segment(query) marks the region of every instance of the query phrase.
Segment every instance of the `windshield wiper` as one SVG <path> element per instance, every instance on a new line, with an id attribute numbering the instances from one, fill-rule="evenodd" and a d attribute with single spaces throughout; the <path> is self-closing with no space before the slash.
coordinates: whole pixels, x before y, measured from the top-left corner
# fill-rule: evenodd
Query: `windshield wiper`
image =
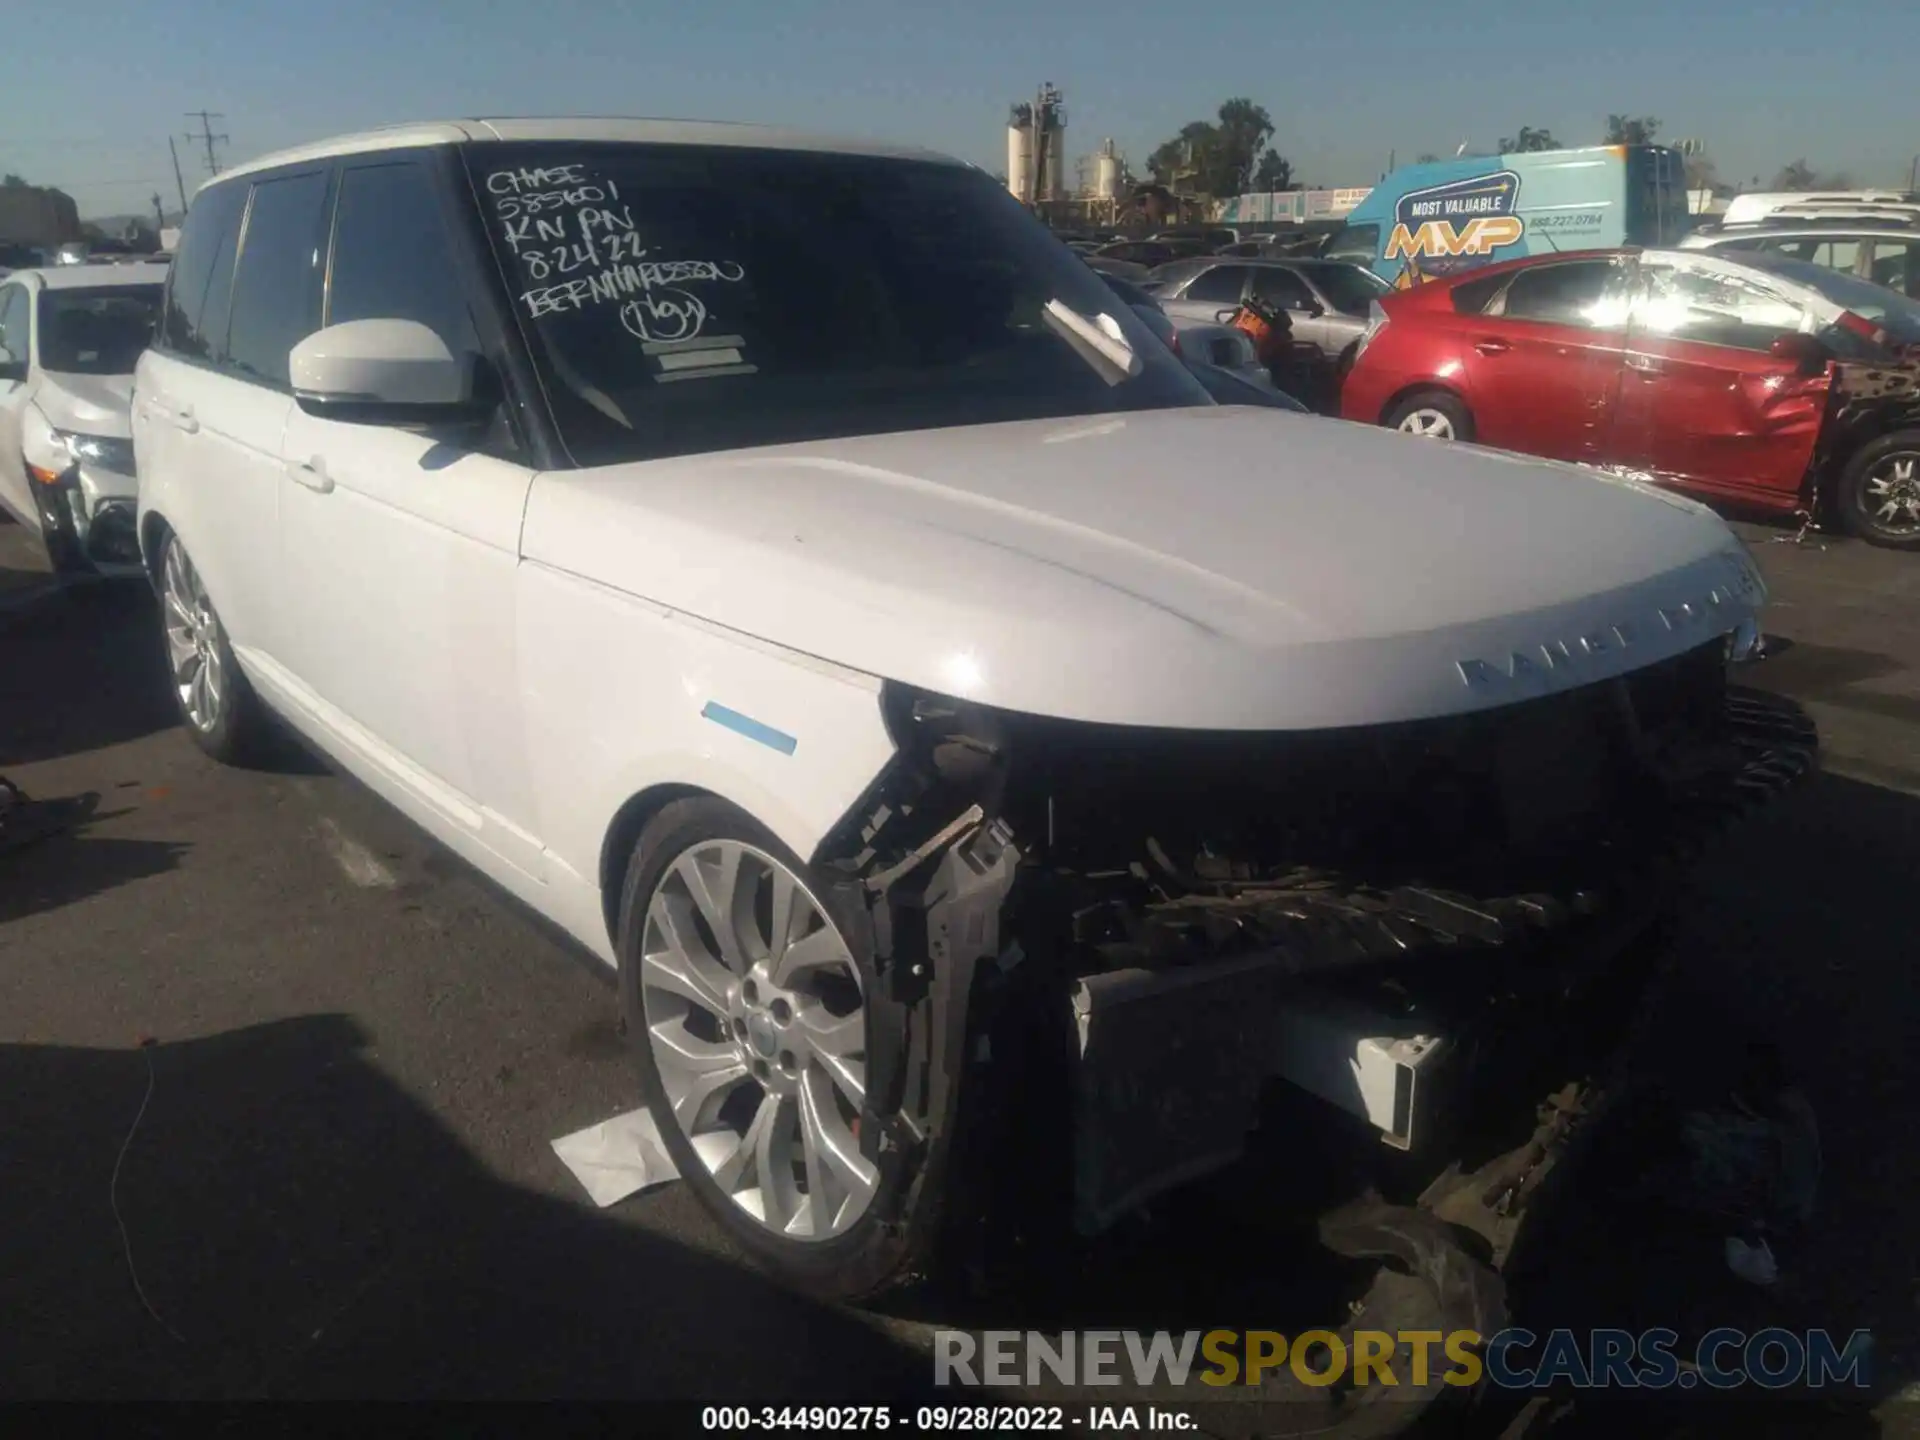
<path id="1" fill-rule="evenodd" d="M 1110 387 L 1143 373 L 1144 363 L 1124 337 L 1117 322 L 1104 312 L 1091 320 L 1075 311 L 1057 299 L 1051 299 L 1043 306 L 1042 314 L 1050 327 L 1091 362 Z"/>

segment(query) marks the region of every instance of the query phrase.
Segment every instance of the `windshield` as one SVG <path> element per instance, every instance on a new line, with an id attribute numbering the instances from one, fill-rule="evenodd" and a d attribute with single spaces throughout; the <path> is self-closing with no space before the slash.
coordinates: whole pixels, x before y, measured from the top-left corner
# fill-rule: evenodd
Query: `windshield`
<path id="1" fill-rule="evenodd" d="M 43 290 L 38 299 L 39 363 L 45 370 L 86 375 L 113 376 L 132 374 L 151 337 L 163 290 L 159 284 L 102 288 Z"/>
<path id="2" fill-rule="evenodd" d="M 1211 403 L 1203 390 L 1095 273 L 1059 243 L 989 176 L 958 164 L 742 147 L 543 143 L 472 146 L 466 155 L 492 243 L 572 458 L 587 465 L 872 433 Z"/>
<path id="3" fill-rule="evenodd" d="M 1345 261 L 1365 266 L 1374 264 L 1379 244 L 1379 224 L 1354 224 L 1344 226 L 1329 238 L 1319 252 L 1327 259 Z"/>
<path id="4" fill-rule="evenodd" d="M 1901 343 L 1920 342 L 1920 305 L 1872 282 L 1810 262 L 1781 256 L 1742 254 L 1742 260 L 1802 284 L 1887 331 L 1890 337 Z"/>
<path id="5" fill-rule="evenodd" d="M 1366 316 L 1373 301 L 1392 292 L 1392 286 L 1371 271 L 1352 264 L 1325 263 L 1298 266 L 1301 271 L 1335 309 L 1343 314 Z"/>

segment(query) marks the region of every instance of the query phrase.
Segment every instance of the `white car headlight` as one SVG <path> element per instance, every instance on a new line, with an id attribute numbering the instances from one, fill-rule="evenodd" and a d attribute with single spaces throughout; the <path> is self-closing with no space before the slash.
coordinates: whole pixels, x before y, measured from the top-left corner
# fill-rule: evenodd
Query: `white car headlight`
<path id="1" fill-rule="evenodd" d="M 55 436 L 65 447 L 75 462 L 98 466 L 122 475 L 134 475 L 134 455 L 130 438 L 97 436 L 74 432 L 56 431 Z"/>

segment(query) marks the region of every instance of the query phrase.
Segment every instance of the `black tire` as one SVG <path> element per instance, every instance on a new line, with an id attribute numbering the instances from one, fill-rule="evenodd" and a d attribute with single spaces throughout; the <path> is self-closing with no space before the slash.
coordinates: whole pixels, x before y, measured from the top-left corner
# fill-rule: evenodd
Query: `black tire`
<path id="1" fill-rule="evenodd" d="M 1920 519 L 1916 519 L 1911 528 L 1888 525 L 1878 514 L 1875 499 L 1869 492 L 1869 485 L 1888 477 L 1885 472 L 1905 463 L 1906 483 L 1920 486 L 1920 429 L 1909 429 L 1888 434 L 1862 447 L 1845 465 L 1834 496 L 1841 523 L 1848 532 L 1876 546 L 1904 550 L 1920 550 Z M 1920 492 L 1915 492 L 1915 504 L 1920 507 Z"/>
<path id="2" fill-rule="evenodd" d="M 879 1191 L 865 1213 L 840 1235 L 817 1241 L 787 1240 L 752 1220 L 715 1182 L 671 1111 L 649 1040 L 639 971 L 644 920 L 655 890 L 675 860 L 694 846 L 716 840 L 744 842 L 775 858 L 806 884 L 837 924 L 858 967 L 864 994 L 874 996 L 878 986 L 861 928 L 837 915 L 828 887 L 764 826 L 730 803 L 709 795 L 671 802 L 643 830 L 626 870 L 616 943 L 622 1013 L 646 1101 L 665 1146 L 682 1177 L 723 1230 L 761 1266 L 797 1290 L 825 1300 L 849 1302 L 877 1294 L 908 1278 L 931 1250 L 940 1222 L 940 1189 L 935 1165 L 926 1183 L 911 1185 L 882 1164 Z M 866 1007 L 870 1051 L 875 1009 Z M 904 1207 L 897 1192 L 909 1184 Z"/>
<path id="3" fill-rule="evenodd" d="M 188 708 L 187 700 L 175 678 L 172 651 L 168 641 L 169 609 L 165 592 L 167 568 L 175 552 L 191 566 L 186 549 L 176 535 L 168 533 L 160 551 L 161 594 L 160 599 L 161 642 L 168 661 L 168 681 L 182 725 L 195 744 L 210 757 L 224 764 L 243 765 L 256 755 L 269 730 L 266 712 L 234 658 L 224 627 L 209 600 L 205 608 L 210 618 L 211 642 L 218 654 L 224 682 L 211 725 L 198 725 Z"/>
<path id="4" fill-rule="evenodd" d="M 1462 442 L 1472 442 L 1475 434 L 1474 420 L 1470 410 L 1459 398 L 1445 391 L 1435 389 L 1416 392 L 1405 397 L 1389 408 L 1382 420 L 1382 426 L 1399 431 L 1410 417 L 1422 411 L 1434 412 L 1445 417 L 1452 430 L 1452 437 L 1440 437 Z"/>

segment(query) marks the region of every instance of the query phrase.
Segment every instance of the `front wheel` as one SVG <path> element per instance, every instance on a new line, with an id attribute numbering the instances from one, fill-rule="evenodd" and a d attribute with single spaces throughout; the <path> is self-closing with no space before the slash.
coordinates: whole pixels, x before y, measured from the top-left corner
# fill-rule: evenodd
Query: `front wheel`
<path id="1" fill-rule="evenodd" d="M 1920 430 L 1906 430 L 1885 436 L 1862 447 L 1843 469 L 1836 497 L 1841 519 L 1848 531 L 1872 544 L 1896 549 L 1920 549 Z"/>
<path id="2" fill-rule="evenodd" d="M 901 1215 L 890 1187 L 903 1183 L 862 1153 L 860 1139 L 866 1091 L 873 969 L 831 910 L 807 866 L 750 816 L 717 798 L 706 797 L 670 803 L 644 830 L 627 870 L 618 936 L 621 998 L 645 1096 L 665 1145 L 682 1175 L 723 1228 L 766 1267 L 813 1295 L 841 1301 L 871 1295 L 902 1279 L 918 1256 L 938 1200 L 922 1186 Z"/>
<path id="3" fill-rule="evenodd" d="M 1425 391 L 1409 396 L 1394 406 L 1382 421 L 1385 426 L 1403 433 L 1431 439 L 1469 441 L 1473 439 L 1474 425 L 1471 413 L 1460 399 L 1441 391 Z"/>
<path id="4" fill-rule="evenodd" d="M 172 690 L 179 713 L 193 742 L 210 757 L 228 764 L 242 762 L 255 747 L 265 721 L 259 702 L 234 658 L 225 631 L 189 555 L 177 535 L 167 535 L 160 563 L 161 615 Z"/>

